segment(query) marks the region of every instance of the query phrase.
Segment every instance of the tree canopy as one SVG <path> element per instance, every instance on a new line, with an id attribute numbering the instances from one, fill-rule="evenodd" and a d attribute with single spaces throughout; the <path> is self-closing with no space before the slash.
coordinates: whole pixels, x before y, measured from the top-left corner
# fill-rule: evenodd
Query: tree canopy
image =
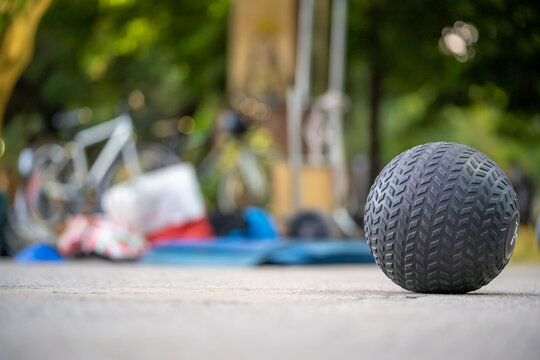
<path id="1" fill-rule="evenodd" d="M 349 15 L 349 70 L 348 84 L 354 107 L 348 119 L 348 152 L 367 151 L 370 140 L 368 121 L 371 73 L 374 67 L 380 76 L 380 128 L 381 147 L 380 166 L 405 149 L 423 142 L 444 140 L 462 142 L 486 152 L 506 168 L 512 163 L 519 163 L 538 182 L 540 178 L 540 105 L 540 42 L 540 8 L 535 1 L 529 0 L 519 2 L 496 0 L 438 2 L 428 1 L 400 2 L 351 0 Z M 465 59 L 447 54 L 440 48 L 444 30 L 454 27 L 459 22 L 470 24 L 476 29 L 478 38 L 472 46 L 469 58 Z"/>
<path id="2" fill-rule="evenodd" d="M 354 105 L 346 120 L 348 155 L 367 151 L 373 134 L 369 132 L 369 113 L 374 104 L 378 109 L 380 148 L 377 161 L 379 167 L 406 148 L 423 142 L 446 140 L 465 143 L 489 154 L 504 167 L 519 163 L 540 184 L 540 12 L 536 1 L 491 0 L 439 2 L 424 0 L 401 2 L 382 0 L 350 0 L 348 19 L 348 46 L 347 91 Z M 56 0 L 45 15 L 37 33 L 34 58 L 17 84 L 6 113 L 6 143 L 15 153 L 20 139 L 36 138 L 50 131 L 50 120 L 55 112 L 88 105 L 93 111 L 93 122 L 103 121 L 114 114 L 120 101 L 125 100 L 135 89 L 144 95 L 147 106 L 138 116 L 143 131 L 151 119 L 195 114 L 198 126 L 207 126 L 216 109 L 225 99 L 227 26 L 230 0 L 177 1 L 105 0 Z M 473 26 L 479 37 L 467 46 L 467 58 L 444 50 L 444 32 L 454 31 L 458 21 Z M 374 89 L 378 96 L 372 102 Z"/>

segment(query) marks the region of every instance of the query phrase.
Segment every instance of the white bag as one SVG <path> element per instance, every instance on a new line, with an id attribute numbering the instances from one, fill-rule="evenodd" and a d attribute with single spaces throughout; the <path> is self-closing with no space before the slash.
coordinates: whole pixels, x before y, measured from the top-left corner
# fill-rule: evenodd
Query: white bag
<path id="1" fill-rule="evenodd" d="M 107 190 L 102 197 L 102 205 L 107 217 L 121 223 L 134 230 L 146 235 L 154 233 L 171 226 L 176 226 L 202 219 L 206 216 L 204 203 L 194 167 L 189 163 L 180 163 L 144 174 L 124 183 L 118 184 Z"/>

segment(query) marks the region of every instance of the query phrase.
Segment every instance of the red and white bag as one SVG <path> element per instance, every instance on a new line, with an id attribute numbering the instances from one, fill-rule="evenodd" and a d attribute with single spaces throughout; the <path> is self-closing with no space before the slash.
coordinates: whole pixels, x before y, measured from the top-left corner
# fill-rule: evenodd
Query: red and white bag
<path id="1" fill-rule="evenodd" d="M 106 191 L 102 198 L 102 205 L 107 217 L 115 221 L 143 234 L 150 241 L 177 239 L 208 239 L 215 236 L 206 215 L 205 207 L 194 167 L 188 163 L 180 163 L 144 174 L 124 183 L 115 185 Z"/>

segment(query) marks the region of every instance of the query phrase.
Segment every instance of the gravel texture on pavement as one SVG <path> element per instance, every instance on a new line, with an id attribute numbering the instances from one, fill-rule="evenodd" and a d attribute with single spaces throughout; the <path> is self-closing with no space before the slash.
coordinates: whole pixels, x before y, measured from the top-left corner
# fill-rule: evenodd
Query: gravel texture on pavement
<path id="1" fill-rule="evenodd" d="M 95 261 L 75 261 L 60 265 L 20 265 L 4 260 L 0 265 L 0 359 L 199 359 L 216 358 L 239 359 L 270 359 L 293 358 L 326 359 L 357 358 L 398 359 L 409 358 L 540 359 L 540 266 L 510 265 L 488 286 L 467 295 L 425 295 L 408 292 L 395 285 L 374 265 L 352 266 L 225 268 L 155 266 Z"/>

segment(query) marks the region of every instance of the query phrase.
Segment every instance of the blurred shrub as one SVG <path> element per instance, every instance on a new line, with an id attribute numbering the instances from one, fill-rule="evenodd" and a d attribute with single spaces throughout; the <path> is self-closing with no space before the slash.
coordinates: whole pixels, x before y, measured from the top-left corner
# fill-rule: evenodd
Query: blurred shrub
<path id="1" fill-rule="evenodd" d="M 519 229 L 519 233 L 517 242 L 511 260 L 512 263 L 525 262 L 533 262 L 540 263 L 540 252 L 535 232 L 533 228 L 528 226 L 521 225 Z"/>

